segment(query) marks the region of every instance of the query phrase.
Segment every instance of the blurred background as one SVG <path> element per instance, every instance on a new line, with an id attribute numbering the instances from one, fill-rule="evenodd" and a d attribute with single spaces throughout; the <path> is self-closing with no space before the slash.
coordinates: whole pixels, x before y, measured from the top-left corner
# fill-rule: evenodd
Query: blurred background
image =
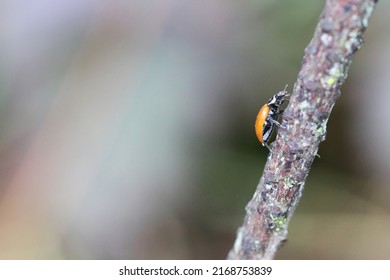
<path id="1" fill-rule="evenodd" d="M 154 1 L 96 0 L 37 0 L 33 1 L 1 0 L 0 8 L 0 259 L 224 259 L 233 244 L 237 228 L 242 224 L 245 204 L 252 198 L 266 160 L 267 150 L 259 144 L 254 132 L 254 121 L 259 108 L 275 93 L 288 84 L 291 91 L 299 69 L 304 49 L 312 37 L 324 1 L 158 0 Z M 346 84 L 329 120 L 327 139 L 322 144 L 305 186 L 305 193 L 290 224 L 288 241 L 277 255 L 278 259 L 390 259 L 390 201 L 390 143 L 389 108 L 390 38 L 388 34 L 390 3 L 382 0 L 371 18 L 365 37 L 365 46 L 356 54 Z"/>

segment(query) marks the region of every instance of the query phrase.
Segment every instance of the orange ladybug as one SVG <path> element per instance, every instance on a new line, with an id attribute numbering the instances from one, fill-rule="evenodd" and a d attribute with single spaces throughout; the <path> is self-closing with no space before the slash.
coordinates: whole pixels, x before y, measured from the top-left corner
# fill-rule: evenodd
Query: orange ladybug
<path id="1" fill-rule="evenodd" d="M 281 91 L 276 94 L 264 105 L 260 109 L 256 119 L 255 125 L 255 129 L 257 137 L 263 146 L 267 147 L 270 152 L 271 150 L 269 146 L 268 142 L 272 134 L 275 125 L 279 127 L 282 125 L 278 121 L 279 115 L 283 113 L 283 110 L 280 110 L 280 106 L 287 100 L 290 95 L 286 92 L 287 84 L 285 90 Z"/>

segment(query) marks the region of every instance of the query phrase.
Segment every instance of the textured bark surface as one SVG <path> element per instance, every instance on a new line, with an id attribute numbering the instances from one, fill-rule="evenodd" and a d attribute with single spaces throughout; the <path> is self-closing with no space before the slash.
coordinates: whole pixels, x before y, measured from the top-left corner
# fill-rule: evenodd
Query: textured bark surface
<path id="1" fill-rule="evenodd" d="M 286 128 L 279 128 L 277 138 L 272 145 L 272 151 L 269 156 L 262 176 L 252 199 L 246 207 L 246 214 L 243 226 L 238 229 L 237 236 L 234 246 L 228 255 L 228 259 L 272 259 L 283 242 L 287 237 L 287 226 L 302 195 L 305 181 L 317 152 L 320 142 L 325 139 L 327 122 L 333 107 L 340 94 L 340 87 L 344 83 L 353 55 L 363 44 L 363 33 L 367 27 L 369 18 L 373 11 L 377 0 L 328 0 L 321 15 L 312 40 L 306 48 L 300 71 L 289 104 L 284 113 L 282 123 Z"/>

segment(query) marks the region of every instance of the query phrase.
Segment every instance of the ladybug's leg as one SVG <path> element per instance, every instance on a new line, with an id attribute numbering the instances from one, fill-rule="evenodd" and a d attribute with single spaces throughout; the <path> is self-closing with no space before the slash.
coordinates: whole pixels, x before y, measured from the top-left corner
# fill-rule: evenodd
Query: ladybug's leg
<path id="1" fill-rule="evenodd" d="M 266 142 L 261 143 L 263 144 L 263 146 L 267 147 L 267 148 L 271 153 L 271 148 L 269 146 Z"/>
<path id="2" fill-rule="evenodd" d="M 274 124 L 279 127 L 282 125 L 276 120 L 271 118 L 268 120 L 273 124 Z"/>
<path id="3" fill-rule="evenodd" d="M 285 125 L 281 124 L 276 120 L 270 118 L 269 121 L 273 124 L 274 124 L 279 127 L 283 127 L 281 128 L 285 129 L 287 128 Z"/>

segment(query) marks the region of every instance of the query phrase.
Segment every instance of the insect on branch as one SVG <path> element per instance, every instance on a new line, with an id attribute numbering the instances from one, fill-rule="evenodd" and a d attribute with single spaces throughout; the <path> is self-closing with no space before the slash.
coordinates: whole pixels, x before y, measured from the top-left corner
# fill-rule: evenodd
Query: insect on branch
<path id="1" fill-rule="evenodd" d="M 282 117 L 282 125 L 278 130 L 278 134 L 275 142 L 271 144 L 271 152 L 267 160 L 264 171 L 253 197 L 246 207 L 246 214 L 243 225 L 238 229 L 235 243 L 228 256 L 229 259 L 272 259 L 281 245 L 286 240 L 288 224 L 302 195 L 305 181 L 317 152 L 320 143 L 325 139 L 326 127 L 332 109 L 340 95 L 340 87 L 345 82 L 353 54 L 362 46 L 364 32 L 377 1 L 373 0 L 327 0 L 319 20 L 313 38 L 305 50 L 300 71 L 291 96 L 290 101 Z M 261 134 L 261 142 L 266 135 Z"/>

